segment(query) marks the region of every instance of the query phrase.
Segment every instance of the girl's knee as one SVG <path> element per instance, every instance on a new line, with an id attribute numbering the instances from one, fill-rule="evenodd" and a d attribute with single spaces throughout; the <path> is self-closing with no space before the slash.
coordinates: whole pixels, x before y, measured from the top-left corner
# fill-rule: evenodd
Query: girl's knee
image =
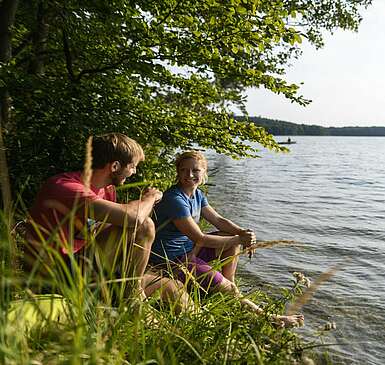
<path id="1" fill-rule="evenodd" d="M 223 259 L 227 259 L 232 258 L 232 261 L 237 260 L 238 257 L 240 253 L 240 245 L 236 245 L 224 250 L 216 250 L 216 254 L 218 258 Z"/>
<path id="2" fill-rule="evenodd" d="M 235 259 L 240 252 L 240 245 L 236 245 L 234 246 L 233 246 L 226 251 L 227 255 L 230 256 L 234 256 Z"/>

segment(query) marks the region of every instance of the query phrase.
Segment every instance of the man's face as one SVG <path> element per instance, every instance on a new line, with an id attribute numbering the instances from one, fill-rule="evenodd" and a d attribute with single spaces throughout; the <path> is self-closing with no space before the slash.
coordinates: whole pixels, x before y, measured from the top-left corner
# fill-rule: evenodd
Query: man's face
<path id="1" fill-rule="evenodd" d="M 121 165 L 118 161 L 119 167 L 116 171 L 111 172 L 111 181 L 113 185 L 118 186 L 123 185 L 126 179 L 127 178 L 135 174 L 136 172 L 137 163 L 132 162 L 123 167 Z"/>

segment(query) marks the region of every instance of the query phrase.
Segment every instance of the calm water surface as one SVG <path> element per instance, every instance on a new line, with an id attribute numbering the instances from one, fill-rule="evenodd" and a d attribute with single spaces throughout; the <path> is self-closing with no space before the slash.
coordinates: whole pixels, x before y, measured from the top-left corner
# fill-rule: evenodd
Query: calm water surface
<path id="1" fill-rule="evenodd" d="M 303 309 L 306 319 L 306 327 L 302 332 L 308 338 L 330 321 L 336 321 L 337 329 L 329 333 L 324 342 L 339 343 L 329 349 L 335 363 L 354 364 L 385 364 L 385 163 L 385 137 L 294 137 L 298 144 L 290 145 L 290 154 L 278 154 L 262 150 L 260 155 L 264 158 L 235 161 L 227 157 L 209 153 L 210 183 L 214 184 L 209 191 L 210 202 L 218 211 L 242 225 L 255 229 L 258 238 L 265 240 L 290 239 L 300 242 L 295 247 L 283 246 L 258 250 L 256 256 L 250 261 L 244 257 L 241 261 L 239 271 L 241 277 L 251 285 L 258 286 L 262 283 L 289 287 L 292 271 L 301 271 L 311 278 L 315 278 L 334 264 L 342 264 L 341 269 L 330 280 L 323 284 L 312 299 Z M 277 141 L 286 139 L 277 137 Z"/>

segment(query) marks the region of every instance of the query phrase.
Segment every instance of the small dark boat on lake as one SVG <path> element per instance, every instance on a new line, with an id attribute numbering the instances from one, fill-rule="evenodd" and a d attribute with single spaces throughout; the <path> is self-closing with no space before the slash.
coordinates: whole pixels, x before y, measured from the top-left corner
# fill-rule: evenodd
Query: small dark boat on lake
<path id="1" fill-rule="evenodd" d="M 292 141 L 290 137 L 287 139 L 287 141 L 278 142 L 278 144 L 284 145 L 291 144 L 296 144 L 296 141 Z"/>
<path id="2" fill-rule="evenodd" d="M 282 145 L 295 144 L 298 142 L 294 141 L 284 141 L 282 142 L 278 142 L 278 144 Z"/>

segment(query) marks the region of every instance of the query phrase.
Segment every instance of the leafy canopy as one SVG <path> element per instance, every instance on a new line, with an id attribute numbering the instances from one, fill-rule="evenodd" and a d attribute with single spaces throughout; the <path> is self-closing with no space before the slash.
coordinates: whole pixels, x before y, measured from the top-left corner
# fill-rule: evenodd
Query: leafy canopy
<path id="1" fill-rule="evenodd" d="M 168 178 L 170 173 L 164 166 L 178 147 L 185 148 L 197 145 L 236 157 L 254 155 L 256 151 L 246 141 L 258 142 L 263 146 L 277 150 L 281 149 L 263 128 L 233 119 L 228 109 L 233 104 L 244 110 L 242 92 L 246 87 L 263 87 L 275 93 L 284 95 L 289 101 L 305 105 L 309 102 L 298 93 L 298 86 L 284 81 L 284 68 L 290 60 L 299 56 L 302 39 L 306 39 L 317 47 L 322 46 L 322 32 L 342 28 L 356 31 L 360 20 L 360 8 L 370 5 L 371 0 L 156 0 L 131 1 L 127 0 L 32 0 L 19 2 L 12 34 L 12 57 L 9 63 L 0 65 L 0 87 L 8 91 L 12 102 L 12 115 L 4 130 L 11 175 L 15 189 L 28 179 L 34 187 L 44 178 L 59 171 L 81 167 L 84 142 L 89 135 L 114 131 L 125 133 L 144 145 L 147 153 L 147 167 L 140 178 Z"/>

